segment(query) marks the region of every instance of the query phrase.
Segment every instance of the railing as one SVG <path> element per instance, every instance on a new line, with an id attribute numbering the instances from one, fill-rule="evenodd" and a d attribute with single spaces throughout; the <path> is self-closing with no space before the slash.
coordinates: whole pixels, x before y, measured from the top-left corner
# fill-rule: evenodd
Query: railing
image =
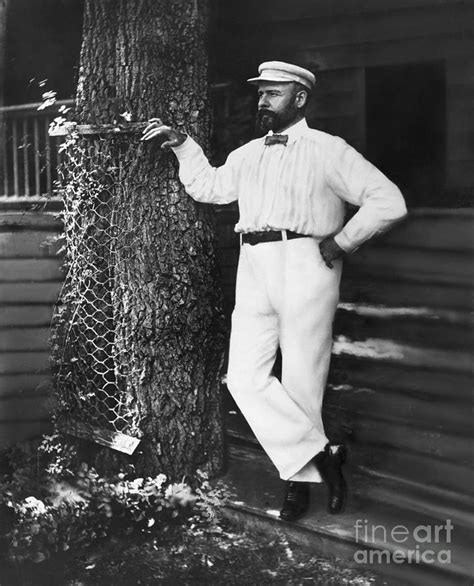
<path id="1" fill-rule="evenodd" d="M 54 105 L 43 110 L 38 110 L 40 103 L 7 106 L 0 109 L 0 120 L 2 120 L 2 131 L 0 137 L 0 198 L 4 199 L 41 197 L 53 195 L 54 182 L 57 177 L 58 153 L 58 147 L 62 139 L 49 137 L 48 132 L 49 125 L 52 119 L 59 115 L 58 111 L 61 106 L 73 106 L 73 100 L 57 101 Z"/>
<path id="2" fill-rule="evenodd" d="M 73 100 L 57 100 L 53 106 L 40 110 L 41 103 L 36 103 L 7 106 L 0 109 L 0 200 L 7 200 L 44 198 L 54 196 L 54 183 L 57 177 L 57 169 L 60 157 L 58 149 L 63 137 L 50 137 L 48 133 L 50 122 L 61 114 L 59 110 L 61 106 L 71 107 L 75 104 Z M 226 120 L 230 114 L 230 85 L 227 83 L 211 84 L 210 88 L 215 121 Z"/>

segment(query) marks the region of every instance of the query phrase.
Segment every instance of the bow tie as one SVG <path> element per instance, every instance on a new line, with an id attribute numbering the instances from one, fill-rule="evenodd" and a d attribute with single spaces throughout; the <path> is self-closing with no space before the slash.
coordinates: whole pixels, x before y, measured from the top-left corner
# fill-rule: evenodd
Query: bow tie
<path id="1" fill-rule="evenodd" d="M 278 144 L 286 145 L 288 141 L 288 135 L 278 134 L 273 134 L 265 137 L 265 145 L 268 146 Z"/>

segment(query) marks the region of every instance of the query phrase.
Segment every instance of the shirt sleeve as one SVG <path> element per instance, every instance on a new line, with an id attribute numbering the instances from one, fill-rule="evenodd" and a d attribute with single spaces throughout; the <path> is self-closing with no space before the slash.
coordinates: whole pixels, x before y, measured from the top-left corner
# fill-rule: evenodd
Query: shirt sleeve
<path id="1" fill-rule="evenodd" d="M 226 204 L 237 200 L 238 192 L 237 171 L 238 163 L 237 158 L 232 152 L 223 166 L 217 168 L 213 167 L 209 162 L 202 149 L 189 135 L 181 146 L 172 148 L 179 162 L 179 177 L 184 186 L 187 193 L 195 200 L 203 203 Z"/>
<path id="2" fill-rule="evenodd" d="M 407 212 L 405 201 L 398 187 L 392 182 L 378 169 L 342 139 L 336 139 L 335 149 L 329 158 L 328 181 L 331 187 L 337 196 L 350 203 L 360 207 L 358 211 L 335 237 L 335 241 L 344 251 L 349 252 L 356 250 L 361 244 L 373 236 L 387 230 L 391 225 L 405 216 Z"/>

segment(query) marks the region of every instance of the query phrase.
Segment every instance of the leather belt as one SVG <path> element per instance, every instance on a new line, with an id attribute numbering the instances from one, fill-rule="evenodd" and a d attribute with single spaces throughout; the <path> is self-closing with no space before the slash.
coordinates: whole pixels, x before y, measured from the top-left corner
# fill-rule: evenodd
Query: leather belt
<path id="1" fill-rule="evenodd" d="M 284 235 L 286 231 L 286 239 L 291 240 L 291 239 L 309 237 L 308 235 L 301 234 L 287 230 L 282 230 L 280 231 L 266 231 L 243 233 L 241 236 L 242 240 L 242 244 L 246 243 L 252 245 L 268 242 L 281 241 L 285 239 Z"/>

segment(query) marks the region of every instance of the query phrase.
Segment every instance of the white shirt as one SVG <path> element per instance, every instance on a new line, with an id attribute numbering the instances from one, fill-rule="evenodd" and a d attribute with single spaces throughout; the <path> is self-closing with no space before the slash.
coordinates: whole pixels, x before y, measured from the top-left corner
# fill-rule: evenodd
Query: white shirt
<path id="1" fill-rule="evenodd" d="M 173 149 L 180 163 L 179 176 L 188 194 L 196 200 L 204 203 L 225 204 L 238 200 L 240 218 L 235 228 L 236 232 L 248 232 L 286 229 L 319 238 L 335 235 L 335 240 L 342 249 L 348 252 L 354 250 L 372 236 L 383 231 L 407 213 L 404 198 L 395 184 L 342 139 L 308 127 L 304 118 L 285 131 L 289 138 L 286 146 L 281 144 L 265 146 L 265 137 L 253 140 L 230 153 L 225 164 L 217 168 L 212 167 L 198 144 L 189 136 L 182 145 Z M 344 201 L 361 207 L 343 228 L 345 208 Z"/>

